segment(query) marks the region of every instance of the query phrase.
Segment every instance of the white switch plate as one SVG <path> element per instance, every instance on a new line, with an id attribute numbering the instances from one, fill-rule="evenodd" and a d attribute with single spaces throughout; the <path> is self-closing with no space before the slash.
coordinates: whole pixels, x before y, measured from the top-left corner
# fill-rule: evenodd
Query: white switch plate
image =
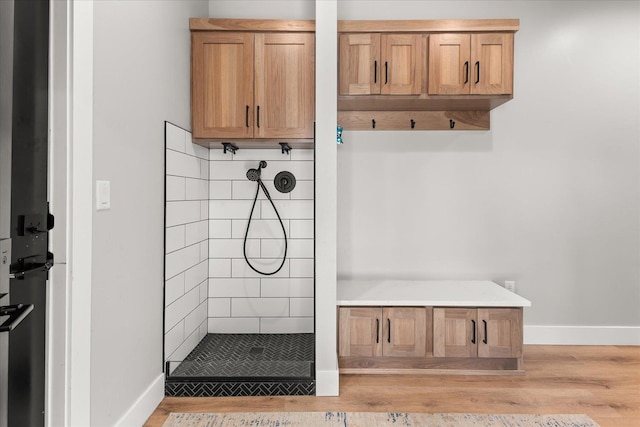
<path id="1" fill-rule="evenodd" d="M 103 210 L 107 210 L 111 208 L 110 199 L 110 181 L 96 181 L 96 208 L 98 211 Z"/>

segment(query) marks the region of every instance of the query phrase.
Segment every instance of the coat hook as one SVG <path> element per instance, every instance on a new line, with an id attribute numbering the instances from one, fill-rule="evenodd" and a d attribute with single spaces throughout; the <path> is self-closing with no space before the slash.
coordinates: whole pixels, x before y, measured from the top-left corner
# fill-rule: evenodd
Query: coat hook
<path id="1" fill-rule="evenodd" d="M 291 148 L 288 143 L 284 142 L 279 142 L 279 143 L 281 146 L 282 154 L 289 154 Z"/>
<path id="2" fill-rule="evenodd" d="M 374 119 L 372 119 L 372 128 L 376 129 L 375 128 L 376 123 Z"/>
<path id="3" fill-rule="evenodd" d="M 411 118 L 410 123 L 411 129 L 414 129 L 415 127 L 416 122 L 412 119 Z"/>
<path id="4" fill-rule="evenodd" d="M 222 144 L 224 148 L 223 151 L 224 154 L 226 154 L 228 150 L 229 151 L 233 154 L 236 154 L 236 152 L 238 149 L 238 147 L 231 143 L 227 142 L 223 142 Z"/>
<path id="5" fill-rule="evenodd" d="M 451 118 L 450 121 L 450 127 L 452 130 L 455 126 L 455 120 L 454 122 Z"/>

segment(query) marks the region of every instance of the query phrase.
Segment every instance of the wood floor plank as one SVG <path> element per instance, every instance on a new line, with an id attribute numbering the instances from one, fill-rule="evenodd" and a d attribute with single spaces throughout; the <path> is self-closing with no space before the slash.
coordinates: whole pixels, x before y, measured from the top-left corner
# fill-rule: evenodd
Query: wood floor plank
<path id="1" fill-rule="evenodd" d="M 524 346 L 524 375 L 512 376 L 340 375 L 340 397 L 293 396 L 277 397 L 177 398 L 165 398 L 146 423 L 146 427 L 160 427 L 171 412 L 218 412 L 339 411 L 412 412 L 527 413 L 532 414 L 583 413 L 588 415 L 603 427 L 640 427 L 640 346 Z"/>

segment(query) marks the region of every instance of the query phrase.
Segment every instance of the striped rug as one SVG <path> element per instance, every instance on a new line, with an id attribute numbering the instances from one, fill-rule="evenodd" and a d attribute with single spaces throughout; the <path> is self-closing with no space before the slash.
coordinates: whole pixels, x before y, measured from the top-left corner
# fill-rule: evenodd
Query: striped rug
<path id="1" fill-rule="evenodd" d="M 316 427 L 470 427 L 596 427 L 598 426 L 589 416 L 576 414 L 549 415 L 501 414 L 465 414 L 443 413 L 435 414 L 413 413 L 338 412 L 337 412 L 244 412 L 240 413 L 172 413 L 162 427 Z"/>

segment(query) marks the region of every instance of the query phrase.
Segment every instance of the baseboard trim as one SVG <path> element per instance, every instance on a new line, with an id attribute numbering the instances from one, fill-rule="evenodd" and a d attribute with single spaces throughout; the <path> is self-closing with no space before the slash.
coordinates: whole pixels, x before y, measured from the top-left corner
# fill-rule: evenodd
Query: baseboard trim
<path id="1" fill-rule="evenodd" d="M 546 326 L 524 325 L 524 343 L 529 344 L 552 345 L 640 345 L 640 326 Z"/>
<path id="2" fill-rule="evenodd" d="M 329 369 L 321 370 L 316 368 L 316 396 L 339 396 L 339 377 L 338 360 L 336 354 L 335 364 L 333 369 Z"/>
<path id="3" fill-rule="evenodd" d="M 115 423 L 115 426 L 127 427 L 134 426 L 139 426 L 143 425 L 164 397 L 164 374 L 160 374 L 138 398 L 122 417 Z"/>

